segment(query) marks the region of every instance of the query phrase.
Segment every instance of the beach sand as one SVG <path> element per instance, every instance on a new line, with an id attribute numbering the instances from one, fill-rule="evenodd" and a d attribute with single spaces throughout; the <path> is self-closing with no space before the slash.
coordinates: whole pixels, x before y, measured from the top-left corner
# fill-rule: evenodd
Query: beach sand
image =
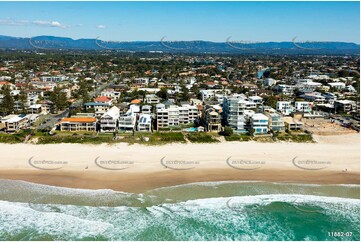
<path id="1" fill-rule="evenodd" d="M 142 192 L 155 188 L 195 182 L 238 180 L 244 180 L 325 184 L 360 184 L 360 178 L 360 144 L 359 133 L 333 136 L 313 136 L 317 143 L 288 143 L 226 142 L 214 144 L 171 144 L 160 146 L 129 145 L 124 143 L 109 145 L 57 144 L 51 145 L 11 144 L 0 144 L 0 179 L 8 179 L 21 180 L 50 185 L 75 188 L 104 189 L 110 189 L 128 192 Z"/>

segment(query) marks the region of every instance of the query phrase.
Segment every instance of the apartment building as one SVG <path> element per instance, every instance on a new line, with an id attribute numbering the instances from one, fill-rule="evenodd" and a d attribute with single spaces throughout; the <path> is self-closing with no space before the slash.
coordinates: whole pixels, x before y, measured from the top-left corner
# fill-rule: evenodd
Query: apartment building
<path id="1" fill-rule="evenodd" d="M 165 128 L 171 126 L 179 126 L 180 124 L 179 119 L 180 119 L 179 115 L 179 111 L 177 107 L 176 106 L 172 106 L 168 108 L 157 108 L 156 112 L 157 120 L 157 128 L 159 131 L 159 128 Z"/>
<path id="2" fill-rule="evenodd" d="M 62 131 L 95 131 L 96 129 L 96 118 L 92 117 L 71 117 L 69 118 L 63 118 L 59 123 L 61 132 Z"/>
<path id="3" fill-rule="evenodd" d="M 223 110 L 222 114 L 224 122 L 237 131 L 244 132 L 246 128 L 246 126 L 245 110 L 249 110 L 254 109 L 258 106 L 255 103 L 244 100 L 245 96 L 238 95 L 240 96 L 233 96 L 229 98 L 224 98 L 223 105 Z"/>
<path id="4" fill-rule="evenodd" d="M 178 126 L 181 124 L 186 124 L 193 123 L 198 117 L 198 108 L 195 106 L 187 104 L 185 104 L 182 106 L 171 105 L 167 106 L 163 104 L 157 104 L 156 107 L 157 124 L 157 128 L 163 128 L 171 126 Z"/>
<path id="5" fill-rule="evenodd" d="M 308 92 L 310 93 L 305 93 L 300 96 L 301 97 L 307 101 L 308 101 L 319 103 L 323 103 L 327 100 L 326 99 L 321 93 L 315 92 Z"/>
<path id="6" fill-rule="evenodd" d="M 94 109 L 94 111 L 97 117 L 100 117 L 109 110 L 110 106 L 108 103 L 96 102 L 88 102 L 90 103 L 85 103 L 84 105 L 87 110 L 92 109 Z"/>

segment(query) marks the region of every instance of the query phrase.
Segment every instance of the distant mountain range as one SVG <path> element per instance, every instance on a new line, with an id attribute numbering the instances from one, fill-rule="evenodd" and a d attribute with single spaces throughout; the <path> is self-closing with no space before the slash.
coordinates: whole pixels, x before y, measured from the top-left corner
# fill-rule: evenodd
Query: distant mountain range
<path id="1" fill-rule="evenodd" d="M 141 41 L 119 42 L 103 41 L 99 39 L 79 39 L 75 40 L 70 38 L 50 36 L 40 36 L 29 38 L 22 38 L 0 35 L 0 49 L 33 50 L 104 50 L 140 52 L 157 52 L 180 53 L 215 53 L 236 54 L 249 53 L 272 54 L 360 54 L 360 44 L 344 42 L 302 42 L 260 42 L 256 43 L 237 41 L 216 42 L 206 41 L 167 41 L 163 40 L 157 41 Z"/>

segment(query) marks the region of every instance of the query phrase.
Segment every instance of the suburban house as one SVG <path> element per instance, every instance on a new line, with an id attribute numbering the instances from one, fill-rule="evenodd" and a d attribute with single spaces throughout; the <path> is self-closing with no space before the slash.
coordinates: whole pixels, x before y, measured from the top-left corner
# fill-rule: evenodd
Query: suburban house
<path id="1" fill-rule="evenodd" d="M 141 113 L 144 114 L 151 114 L 152 106 L 148 105 L 143 105 L 141 108 Z"/>
<path id="2" fill-rule="evenodd" d="M 98 103 L 102 103 L 110 105 L 112 105 L 112 99 L 108 97 L 104 96 L 100 96 L 96 98 L 95 97 L 94 102 Z"/>
<path id="3" fill-rule="evenodd" d="M 153 94 L 149 94 L 145 96 L 145 102 L 149 104 L 158 104 L 160 102 L 160 98 L 157 95 Z"/>

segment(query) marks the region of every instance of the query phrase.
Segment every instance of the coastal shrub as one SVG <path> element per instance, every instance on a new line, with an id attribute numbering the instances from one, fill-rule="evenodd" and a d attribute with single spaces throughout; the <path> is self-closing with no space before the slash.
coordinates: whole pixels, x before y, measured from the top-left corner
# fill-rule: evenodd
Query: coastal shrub
<path id="1" fill-rule="evenodd" d="M 242 135 L 240 135 L 239 138 L 240 141 L 248 141 L 252 140 L 252 137 L 250 135 L 244 134 Z"/>
<path id="2" fill-rule="evenodd" d="M 0 134 L 0 143 L 6 143 L 10 144 L 21 143 L 22 141 L 19 137 L 14 135 L 8 134 Z"/>
<path id="3" fill-rule="evenodd" d="M 79 136 L 81 135 L 73 136 L 62 136 L 58 135 L 52 136 L 48 135 L 50 136 L 45 136 L 39 137 L 37 144 L 50 144 L 67 143 L 71 143 L 90 144 L 113 143 L 116 142 L 112 139 L 112 137 L 103 137 L 99 136 L 91 137 Z"/>
<path id="4" fill-rule="evenodd" d="M 219 142 L 219 141 L 215 139 L 210 135 L 205 133 L 199 132 L 195 132 L 193 133 L 189 133 L 186 135 L 188 140 L 195 143 L 214 143 Z"/>
<path id="5" fill-rule="evenodd" d="M 233 134 L 233 129 L 230 127 L 225 127 L 223 131 L 219 132 L 220 135 L 227 136 L 232 136 Z"/>
<path id="6" fill-rule="evenodd" d="M 153 138 L 160 141 L 167 142 L 185 142 L 184 136 L 183 133 L 179 132 L 171 132 L 163 133 L 157 132 L 153 134 Z"/>
<path id="7" fill-rule="evenodd" d="M 224 137 L 226 141 L 240 141 L 240 136 L 235 134 L 232 135 L 228 136 L 226 136 Z"/>

